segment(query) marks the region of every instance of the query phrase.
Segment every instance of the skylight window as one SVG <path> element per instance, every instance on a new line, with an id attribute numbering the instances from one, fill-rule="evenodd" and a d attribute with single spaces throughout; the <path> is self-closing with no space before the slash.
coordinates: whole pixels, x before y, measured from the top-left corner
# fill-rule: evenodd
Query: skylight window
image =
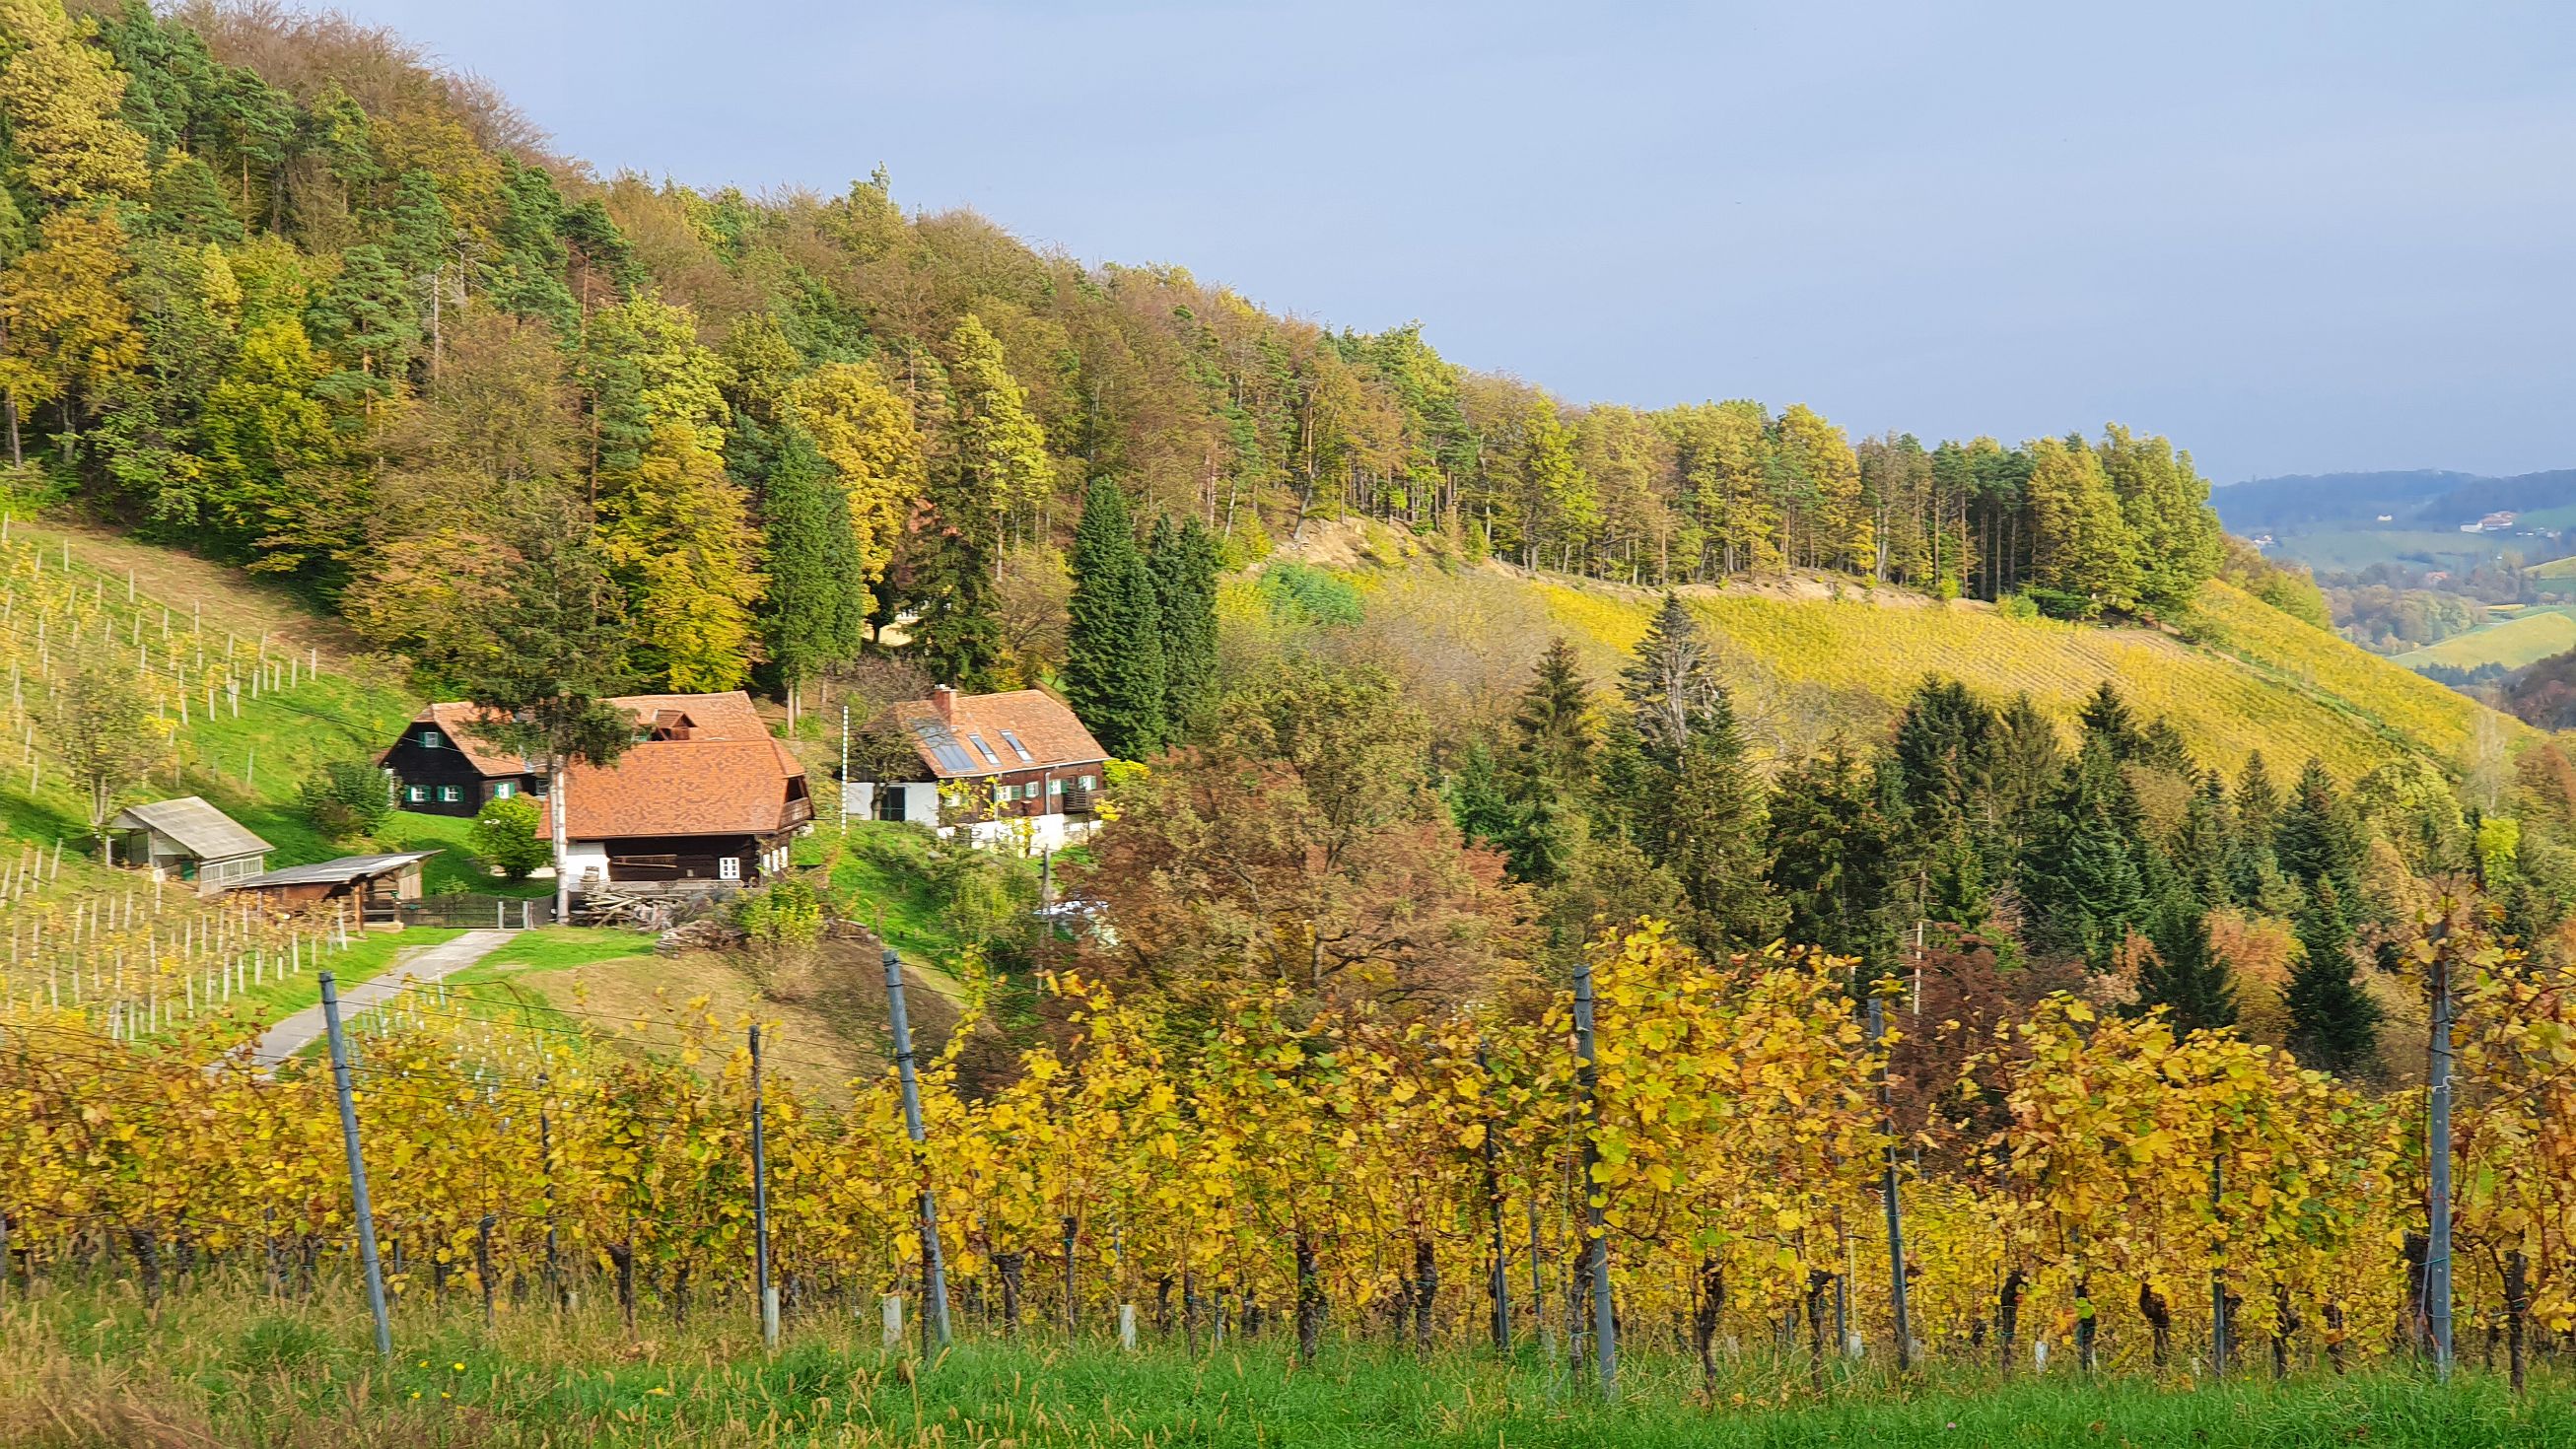
<path id="1" fill-rule="evenodd" d="M 1034 763 L 1034 757 L 1013 731 L 1006 729 L 1000 731 L 1002 739 L 1022 763 Z"/>
<path id="2" fill-rule="evenodd" d="M 998 756 L 979 733 L 971 732 L 966 737 L 987 765 L 997 766 L 1001 763 Z"/>

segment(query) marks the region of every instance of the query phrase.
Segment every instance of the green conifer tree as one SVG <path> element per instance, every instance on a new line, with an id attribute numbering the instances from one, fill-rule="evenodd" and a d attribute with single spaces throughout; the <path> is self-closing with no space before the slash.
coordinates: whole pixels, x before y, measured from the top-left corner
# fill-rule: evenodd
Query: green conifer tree
<path id="1" fill-rule="evenodd" d="M 1171 737 L 1165 710 L 1167 685 L 1162 635 L 1153 576 L 1136 544 L 1125 497 L 1115 482 L 1102 476 L 1091 483 L 1069 561 L 1074 580 L 1064 678 L 1069 704 L 1105 747 L 1120 758 L 1142 758 L 1162 748 Z"/>
<path id="2" fill-rule="evenodd" d="M 2349 900 L 2356 893 L 2363 848 L 2360 832 L 2350 808 L 2320 761 L 2312 757 L 2305 765 L 2274 825 L 2272 848 L 2282 874 L 2311 889 L 2321 880 L 2331 881 L 2339 895 Z"/>
<path id="3" fill-rule="evenodd" d="M 1157 519 L 1145 558 L 1154 586 L 1164 663 L 1164 716 L 1172 743 L 1194 737 L 1205 725 L 1214 702 L 1217 653 L 1215 598 L 1220 562 L 1214 538 L 1194 514 L 1176 525 L 1168 514 Z"/>
<path id="4" fill-rule="evenodd" d="M 2383 1011 L 2357 980 L 2351 945 L 2352 931 L 2343 899 L 2329 878 L 2318 881 L 2296 923 L 2302 956 L 2293 966 L 2284 997 L 2291 1019 L 2288 1043 L 2303 1064 L 2344 1075 L 2367 1069 L 2376 1062 L 2378 1025 Z"/>
<path id="5" fill-rule="evenodd" d="M 791 425 L 779 431 L 758 501 L 765 539 L 768 583 L 760 623 L 766 650 L 795 716 L 804 685 L 821 673 L 854 657 L 863 643 L 868 601 L 846 493 L 806 431 Z"/>
<path id="6" fill-rule="evenodd" d="M 2205 907 L 2190 889 L 2170 891 L 2148 926 L 2152 954 L 2141 961 L 2137 983 L 2139 1007 L 2166 1006 L 2177 1034 L 2230 1027 L 2238 1020 L 2233 975 L 2228 962 L 2214 949 Z"/>

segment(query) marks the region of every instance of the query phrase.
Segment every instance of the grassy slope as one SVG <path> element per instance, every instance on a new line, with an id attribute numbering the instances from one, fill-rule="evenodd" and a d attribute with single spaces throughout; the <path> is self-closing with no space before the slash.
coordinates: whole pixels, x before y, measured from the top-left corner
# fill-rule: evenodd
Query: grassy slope
<path id="1" fill-rule="evenodd" d="M 1746 1449 L 1816 1445 L 1923 1446 L 2054 1445 L 2434 1448 L 2562 1445 L 2576 1435 L 2576 1403 L 2547 1368 L 2518 1405 L 2493 1375 L 2470 1372 L 2448 1387 L 2392 1371 L 2340 1378 L 2312 1370 L 2279 1384 L 2262 1371 L 2198 1386 L 2185 1371 L 2086 1381 L 2065 1370 L 1998 1381 L 1989 1371 L 1939 1364 L 1901 1388 L 1834 1366 L 1820 1398 L 1801 1359 L 1722 1359 L 1714 1407 L 1697 1400 L 1694 1366 L 1649 1350 L 1623 1362 L 1622 1403 L 1607 1408 L 1532 1351 L 1513 1363 L 1451 1350 L 1429 1361 L 1332 1336 L 1314 1366 L 1293 1367 L 1279 1329 L 1195 1357 L 1148 1332 L 1145 1352 L 1122 1356 L 1097 1341 L 998 1343 L 975 1332 L 932 1366 L 879 1349 L 872 1307 L 790 1319 L 784 1351 L 763 1355 L 747 1307 L 711 1298 L 682 1325 L 655 1314 L 638 1334 L 622 1330 L 604 1284 L 566 1317 L 501 1298 L 497 1326 L 486 1330 L 467 1292 L 439 1304 L 409 1295 L 396 1310 L 394 1363 L 376 1361 L 355 1298 L 337 1283 L 302 1308 L 193 1282 L 155 1315 L 132 1296 L 54 1289 L 13 1311 L 0 1338 L 0 1441 L 38 1446 L 251 1443 L 501 1446 L 1001 1445 L 1651 1446 Z"/>
<path id="2" fill-rule="evenodd" d="M 2210 761 L 2232 768 L 2257 747 L 2281 766 L 2315 755 L 2348 778 L 2403 750 L 2419 748 L 2445 764 L 2457 764 L 2484 718 L 2514 738 L 2528 730 L 2433 682 L 2269 608 L 2226 584 L 2212 583 L 2204 596 L 2199 645 L 2148 630 L 2011 619 L 1988 607 L 1967 603 L 1874 603 L 1855 590 L 1842 599 L 1790 599 L 1744 590 L 1691 589 L 1690 602 L 1724 642 L 1724 665 L 1755 711 L 1785 711 L 1803 735 L 1878 731 L 1926 673 L 1949 674 L 1998 699 L 2026 689 L 2045 712 L 2070 722 L 2084 697 L 2104 680 L 2113 681 L 2147 716 L 2166 715 Z M 1653 596 L 1633 590 L 1550 579 L 1535 583 L 1553 625 L 1578 640 L 1601 680 L 1642 634 Z"/>
<path id="3" fill-rule="evenodd" d="M 2411 668 L 2429 663 L 2471 669 L 2490 663 L 2516 669 L 2576 646 L 2576 613 L 2567 609 L 2538 607 L 2516 611 L 2515 615 L 2392 657 L 2392 661 Z"/>

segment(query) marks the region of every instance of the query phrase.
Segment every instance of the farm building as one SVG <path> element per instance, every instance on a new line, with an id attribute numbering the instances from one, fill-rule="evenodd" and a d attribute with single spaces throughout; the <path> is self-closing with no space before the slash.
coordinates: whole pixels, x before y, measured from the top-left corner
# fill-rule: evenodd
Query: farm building
<path id="1" fill-rule="evenodd" d="M 264 871 L 266 853 L 273 847 L 200 797 L 190 796 L 128 807 L 107 822 L 107 828 L 124 835 L 117 857 L 128 865 L 149 870 L 155 877 L 195 883 L 201 896 L 215 894 Z"/>
<path id="2" fill-rule="evenodd" d="M 804 768 L 786 748 L 764 732 L 757 738 L 706 738 L 685 734 L 659 735 L 632 746 L 609 769 L 577 765 L 567 772 L 563 789 L 550 805 L 563 812 L 568 843 L 566 866 L 574 890 L 706 890 L 748 884 L 769 878 L 788 868 L 791 843 L 814 819 Z M 539 830 L 551 830 L 551 820 L 540 818 Z"/>
<path id="3" fill-rule="evenodd" d="M 441 702 L 426 707 L 378 760 L 395 777 L 396 801 L 406 811 L 472 817 L 491 799 L 547 793 L 544 763 L 494 745 L 482 736 L 482 708 L 468 702 Z M 703 740 L 768 740 L 771 734 L 745 692 L 733 691 L 713 694 L 624 696 L 607 701 L 636 717 L 638 741 Z"/>
<path id="4" fill-rule="evenodd" d="M 928 699 L 892 705 L 885 719 L 905 735 L 916 756 L 912 766 L 891 779 L 844 782 L 845 806 L 852 815 L 887 820 L 914 820 L 931 824 L 944 835 L 962 828 L 977 845 L 1009 845 L 1024 849 L 1053 849 L 1093 829 L 1107 754 L 1066 704 L 1036 689 L 967 696 L 943 684 Z"/>
<path id="5" fill-rule="evenodd" d="M 255 897 L 263 909 L 277 913 L 299 913 L 322 907 L 345 913 L 353 925 L 398 927 L 402 903 L 422 898 L 423 865 L 437 850 L 348 857 L 265 872 L 233 883 L 230 890 Z"/>

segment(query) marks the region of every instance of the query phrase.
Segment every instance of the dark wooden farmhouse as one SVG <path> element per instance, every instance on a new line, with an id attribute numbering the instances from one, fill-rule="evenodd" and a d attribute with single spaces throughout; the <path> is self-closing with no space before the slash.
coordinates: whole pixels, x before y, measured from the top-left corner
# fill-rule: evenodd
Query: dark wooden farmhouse
<path id="1" fill-rule="evenodd" d="M 474 816 L 488 800 L 522 794 L 543 796 L 548 790 L 543 764 L 490 744 L 475 727 L 483 712 L 470 702 L 444 702 L 427 706 L 378 760 L 394 776 L 398 806 L 419 813 Z M 625 696 L 608 701 L 636 717 L 638 740 L 767 740 L 770 733 L 746 693 L 736 691 L 714 694 Z"/>
<path id="2" fill-rule="evenodd" d="M 898 779 L 845 783 L 846 805 L 852 815 L 928 823 L 945 835 L 963 828 L 975 844 L 1034 850 L 1054 849 L 1096 827 L 1098 794 L 1108 755 L 1067 705 L 1037 689 L 969 696 L 939 685 L 927 700 L 898 703 L 886 713 L 913 745 L 917 767 Z"/>

